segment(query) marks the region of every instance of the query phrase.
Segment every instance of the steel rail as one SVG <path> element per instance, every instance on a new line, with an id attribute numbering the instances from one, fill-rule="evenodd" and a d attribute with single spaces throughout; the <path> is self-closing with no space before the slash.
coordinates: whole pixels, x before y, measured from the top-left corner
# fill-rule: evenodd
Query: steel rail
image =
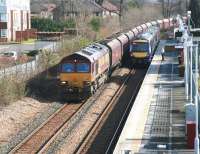
<path id="1" fill-rule="evenodd" d="M 79 111 L 80 111 L 84 103 L 80 103 L 75 105 L 73 104 L 65 104 L 52 115 L 43 123 L 28 136 L 13 149 L 9 152 L 10 154 L 23 153 L 37 153 L 47 145 L 49 145 L 49 143 L 59 133 L 73 116 Z"/>
<path id="2" fill-rule="evenodd" d="M 126 87 L 126 84 L 129 80 L 131 76 L 131 75 L 135 74 L 136 71 L 134 70 L 132 70 L 125 79 L 121 86 L 117 89 L 117 92 L 113 95 L 111 99 L 107 105 L 101 113 L 97 119 L 94 123 L 91 128 L 85 136 L 84 138 L 77 147 L 74 153 L 80 154 L 82 153 L 86 153 L 87 145 L 89 145 L 91 143 L 92 139 L 95 135 L 95 134 L 100 127 L 102 126 L 103 122 L 104 121 L 105 121 L 107 116 L 109 115 L 113 108 L 116 104 L 119 97 L 124 91 Z"/>

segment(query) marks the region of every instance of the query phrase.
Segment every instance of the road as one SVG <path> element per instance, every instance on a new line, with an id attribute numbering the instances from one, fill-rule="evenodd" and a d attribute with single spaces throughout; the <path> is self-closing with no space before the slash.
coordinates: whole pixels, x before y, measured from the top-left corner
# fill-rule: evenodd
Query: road
<path id="1" fill-rule="evenodd" d="M 52 42 L 46 41 L 35 41 L 34 43 L 30 44 L 17 44 L 1 45 L 0 48 L 0 52 L 11 51 L 11 50 L 16 51 L 22 51 L 20 52 L 30 50 L 35 50 L 44 48 L 54 50 L 57 48 L 58 48 L 59 44 L 60 45 L 62 44 L 59 42 L 54 42 L 50 41 Z"/>

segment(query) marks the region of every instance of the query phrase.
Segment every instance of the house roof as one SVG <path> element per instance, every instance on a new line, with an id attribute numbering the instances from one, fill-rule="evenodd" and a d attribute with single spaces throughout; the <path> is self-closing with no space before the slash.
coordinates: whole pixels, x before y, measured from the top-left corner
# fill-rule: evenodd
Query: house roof
<path id="1" fill-rule="evenodd" d="M 43 5 L 48 12 L 54 12 L 52 11 L 56 8 L 56 4 L 52 3 L 47 3 L 49 4 L 45 4 Z"/>
<path id="2" fill-rule="evenodd" d="M 40 14 L 41 12 L 41 11 L 54 12 L 52 11 L 56 8 L 56 4 L 50 3 L 43 4 L 39 3 L 34 3 L 32 4 L 31 5 L 31 13 Z"/>
<path id="3" fill-rule="evenodd" d="M 65 1 L 64 6 L 65 10 L 64 11 L 68 13 L 69 12 L 91 12 L 95 13 L 102 12 L 103 10 L 103 8 L 98 4 L 92 0 L 75 0 L 71 1 Z M 63 6 L 62 2 L 59 7 L 62 8 Z"/>
<path id="4" fill-rule="evenodd" d="M 31 6 L 31 13 L 38 14 L 40 13 L 43 8 L 44 10 L 44 7 L 38 3 L 33 3 Z"/>
<path id="5" fill-rule="evenodd" d="M 117 6 L 106 0 L 104 0 L 102 4 L 102 7 L 107 10 L 113 12 L 118 12 L 119 10 L 119 8 Z"/>

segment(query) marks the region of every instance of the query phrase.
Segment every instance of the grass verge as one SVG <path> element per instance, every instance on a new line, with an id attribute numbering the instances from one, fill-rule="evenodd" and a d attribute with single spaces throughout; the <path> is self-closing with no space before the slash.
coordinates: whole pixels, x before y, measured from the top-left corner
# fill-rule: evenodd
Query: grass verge
<path id="1" fill-rule="evenodd" d="M 0 80 L 0 105 L 6 105 L 10 104 L 10 103 L 20 99 L 24 97 L 26 94 L 26 83 L 16 78 L 4 78 Z"/>

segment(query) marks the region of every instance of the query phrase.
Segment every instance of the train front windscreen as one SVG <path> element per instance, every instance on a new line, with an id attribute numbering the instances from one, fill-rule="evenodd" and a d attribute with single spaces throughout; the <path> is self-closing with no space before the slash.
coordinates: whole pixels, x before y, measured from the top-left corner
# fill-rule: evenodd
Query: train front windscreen
<path id="1" fill-rule="evenodd" d="M 72 63 L 64 63 L 66 64 L 62 64 L 62 70 L 60 70 L 64 73 L 89 73 L 90 69 L 90 68 L 89 64 L 85 63 L 76 63 L 78 64 Z"/>
<path id="2" fill-rule="evenodd" d="M 130 52 L 148 52 L 149 48 L 149 44 L 147 42 L 143 43 L 145 42 L 136 42 L 138 43 L 134 43 L 131 45 Z"/>

